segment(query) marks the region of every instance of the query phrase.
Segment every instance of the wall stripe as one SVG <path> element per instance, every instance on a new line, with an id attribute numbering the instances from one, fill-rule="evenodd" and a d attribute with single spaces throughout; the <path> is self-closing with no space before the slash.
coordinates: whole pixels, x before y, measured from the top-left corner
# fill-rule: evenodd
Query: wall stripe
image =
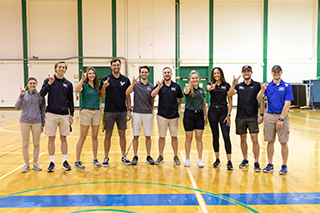
<path id="1" fill-rule="evenodd" d="M 83 36 L 83 32 L 82 15 L 82 0 L 78 0 L 77 4 L 78 22 L 78 52 L 79 60 L 78 58 L 79 74 L 79 80 L 81 76 L 81 70 L 83 70 Z"/>
<path id="2" fill-rule="evenodd" d="M 214 45 L 214 33 L 213 35 L 214 29 L 214 0 L 209 0 L 209 69 L 210 71 L 213 67 L 213 63 Z"/>
<path id="3" fill-rule="evenodd" d="M 317 78 L 320 78 L 320 0 L 318 0 L 318 14 L 317 29 Z"/>
<path id="4" fill-rule="evenodd" d="M 112 55 L 113 57 L 117 57 L 117 30 L 116 13 L 116 0 L 112 0 Z"/>
<path id="5" fill-rule="evenodd" d="M 28 69 L 28 49 L 27 24 L 27 15 L 26 0 L 21 0 L 22 16 L 22 25 L 23 43 L 23 59 L 24 59 L 23 63 L 24 75 L 24 86 L 28 85 L 27 84 L 27 80 L 29 76 Z"/>
<path id="6" fill-rule="evenodd" d="M 175 60 L 176 76 L 180 76 L 180 0 L 176 0 L 175 3 L 175 36 L 176 34 L 175 43 Z"/>
<path id="7" fill-rule="evenodd" d="M 263 70 L 263 82 L 266 82 L 267 78 L 267 72 L 268 54 L 267 56 L 268 50 L 268 0 L 264 0 L 263 11 L 264 9 L 263 16 L 263 65 L 264 63 Z"/>

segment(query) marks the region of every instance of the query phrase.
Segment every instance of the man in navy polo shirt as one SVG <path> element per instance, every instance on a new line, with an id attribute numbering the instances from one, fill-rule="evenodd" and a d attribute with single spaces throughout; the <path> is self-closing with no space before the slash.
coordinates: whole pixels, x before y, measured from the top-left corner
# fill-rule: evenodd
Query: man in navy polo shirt
<path id="1" fill-rule="evenodd" d="M 230 92 L 231 90 L 230 96 L 231 96 L 237 93 L 238 95 L 237 111 L 236 118 L 236 134 L 240 135 L 241 147 L 243 157 L 243 161 L 239 166 L 239 168 L 246 168 L 249 164 L 247 154 L 248 150 L 247 139 L 247 129 L 249 129 L 250 135 L 253 145 L 252 150 L 255 158 L 254 169 L 255 172 L 261 172 L 259 161 L 259 156 L 260 148 L 258 140 L 259 126 L 263 121 L 264 111 L 264 101 L 260 102 L 260 114 L 258 118 L 258 105 L 257 96 L 261 88 L 260 83 L 256 82 L 251 79 L 252 73 L 252 66 L 246 65 L 242 67 L 242 76 L 244 81 L 238 84 L 238 81 L 241 75 L 237 78 L 234 77 L 232 87 L 231 85 Z"/>
<path id="2" fill-rule="evenodd" d="M 106 76 L 101 79 L 100 88 L 100 98 L 106 96 L 105 100 L 104 119 L 105 138 L 104 141 L 105 157 L 102 166 L 109 166 L 109 154 L 111 143 L 111 138 L 113 130 L 114 124 L 115 123 L 117 124 L 118 132 L 120 140 L 120 145 L 122 156 L 121 161 L 126 164 L 130 164 L 130 162 L 125 155 L 126 147 L 126 138 L 125 131 L 127 128 L 127 123 L 131 118 L 131 102 L 130 95 L 125 94 L 127 89 L 130 85 L 130 80 L 125 76 L 120 73 L 121 65 L 121 60 L 116 58 L 111 61 L 111 65 L 112 73 Z"/>
<path id="3" fill-rule="evenodd" d="M 183 102 L 183 96 L 181 88 L 178 84 L 174 83 L 171 79 L 173 74 L 171 68 L 165 67 L 162 72 L 163 74 L 163 82 L 159 81 L 155 88 L 152 92 L 150 97 L 155 97 L 158 93 L 159 95 L 158 109 L 157 120 L 159 132 L 159 156 L 155 163 L 160 164 L 164 162 L 163 152 L 165 145 L 165 139 L 167 132 L 167 128 L 169 127 L 171 137 L 171 141 L 174 153 L 174 162 L 176 165 L 180 165 L 180 161 L 178 157 L 178 131 L 179 119 L 178 106 Z"/>
<path id="4" fill-rule="evenodd" d="M 257 100 L 262 100 L 264 96 L 267 96 L 267 112 L 264 118 L 264 136 L 265 136 L 264 140 L 268 143 L 267 147 L 268 165 L 263 170 L 263 172 L 269 172 L 274 170 L 272 162 L 274 151 L 274 145 L 276 134 L 278 134 L 278 139 L 281 145 L 281 151 L 282 155 L 283 163 L 282 167 L 279 173 L 282 174 L 287 174 L 287 162 L 289 150 L 288 149 L 289 133 L 290 131 L 289 126 L 289 122 L 288 111 L 290 106 L 293 99 L 293 94 L 291 85 L 285 82 L 281 79 L 282 69 L 279 65 L 274 65 L 272 71 L 273 81 L 268 84 L 266 83 L 261 86 L 261 90 L 258 95 Z"/>

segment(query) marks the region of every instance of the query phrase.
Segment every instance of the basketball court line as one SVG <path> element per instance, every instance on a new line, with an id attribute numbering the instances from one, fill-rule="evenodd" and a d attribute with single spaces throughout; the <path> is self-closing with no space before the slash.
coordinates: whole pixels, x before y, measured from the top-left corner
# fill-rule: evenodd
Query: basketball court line
<path id="1" fill-rule="evenodd" d="M 199 193 L 201 192 L 195 191 L 195 193 L 199 203 L 202 210 L 202 212 L 207 213 L 208 213 L 208 211 L 206 207 L 206 205 L 201 194 Z M 194 179 L 190 169 L 189 167 L 186 167 L 186 169 L 188 173 L 190 179 L 193 187 L 194 189 L 198 189 L 197 185 Z M 184 155 L 182 151 L 180 151 L 181 156 L 183 161 L 183 165 L 186 160 Z"/>
<path id="2" fill-rule="evenodd" d="M 1 177 L 0 176 L 0 180 L 4 178 L 17 170 L 24 166 L 24 164 L 22 164 L 22 165 L 13 170 L 6 174 Z M 39 155 L 39 159 L 41 155 L 42 157 L 42 155 L 46 153 L 45 152 L 43 152 Z M 32 159 L 28 161 L 30 162 L 29 163 L 33 161 L 33 159 Z"/>

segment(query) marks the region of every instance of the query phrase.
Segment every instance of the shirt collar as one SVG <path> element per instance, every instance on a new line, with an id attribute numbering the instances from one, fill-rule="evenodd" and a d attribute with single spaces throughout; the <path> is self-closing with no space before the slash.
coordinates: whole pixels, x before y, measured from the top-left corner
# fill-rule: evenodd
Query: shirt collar
<path id="1" fill-rule="evenodd" d="M 280 83 L 279 84 L 280 85 L 284 85 L 285 84 L 283 80 L 281 79 Z M 275 84 L 273 80 L 272 81 L 272 85 L 276 85 L 278 84 L 276 84 Z"/>

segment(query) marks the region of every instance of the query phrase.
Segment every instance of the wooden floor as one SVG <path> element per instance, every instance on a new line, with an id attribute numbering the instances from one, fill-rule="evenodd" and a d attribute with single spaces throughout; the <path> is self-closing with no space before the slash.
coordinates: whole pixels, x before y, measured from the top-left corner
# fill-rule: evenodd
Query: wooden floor
<path id="1" fill-rule="evenodd" d="M 125 165 L 120 162 L 121 157 L 118 137 L 115 130 L 113 135 L 109 167 L 103 167 L 97 168 L 92 165 L 93 158 L 90 137 L 86 140 L 81 157 L 86 169 L 78 170 L 73 167 L 75 159 L 75 149 L 79 134 L 79 123 L 78 110 L 76 114 L 72 132 L 68 139 L 69 148 L 68 157 L 72 170 L 67 172 L 61 168 L 62 160 L 60 149 L 60 142 L 56 140 L 56 169 L 54 173 L 46 173 L 49 162 L 47 147 L 47 137 L 42 134 L 41 141 L 39 164 L 45 169 L 39 172 L 31 170 L 27 173 L 21 173 L 23 162 L 21 150 L 21 139 L 19 129 L 19 117 L 21 111 L 7 110 L 0 110 L 0 212 L 87 212 L 91 211 L 132 212 L 268 212 L 320 212 L 320 160 L 319 156 L 320 144 L 320 111 L 304 110 L 290 110 L 290 132 L 288 174 L 281 177 L 278 173 L 282 164 L 280 146 L 277 142 L 274 158 L 274 172 L 268 173 L 254 173 L 253 168 L 254 159 L 251 149 L 251 141 L 249 141 L 249 158 L 250 166 L 245 169 L 239 169 L 238 165 L 243 160 L 239 144 L 239 136 L 235 135 L 235 126 L 233 121 L 231 131 L 233 171 L 226 171 L 226 157 L 223 143 L 220 137 L 221 160 L 222 165 L 217 170 L 211 166 L 214 160 L 211 131 L 207 125 L 203 137 L 203 156 L 204 168 L 197 168 L 197 154 L 194 140 L 191 155 L 191 167 L 186 169 L 183 165 L 185 158 L 184 144 L 185 138 L 181 118 L 179 125 L 179 155 L 182 165 L 176 167 L 173 163 L 173 154 L 169 136 L 165 148 L 165 162 L 160 165 L 149 165 L 145 163 L 146 154 L 145 150 L 144 139 L 140 138 L 139 155 L 139 162 L 137 166 Z M 266 144 L 263 140 L 262 125 L 260 125 L 259 141 L 261 146 L 260 162 L 262 169 L 267 165 L 266 150 Z M 152 139 L 152 156 L 155 160 L 158 156 L 158 132 L 155 118 Z M 104 156 L 103 144 L 104 133 L 99 131 L 99 144 L 98 158 L 101 163 Z M 132 139 L 131 123 L 128 123 L 127 138 L 127 148 Z M 127 158 L 131 160 L 133 156 L 132 146 Z M 29 145 L 31 164 L 33 146 Z M 235 108 L 232 114 L 232 121 L 235 116 Z"/>

